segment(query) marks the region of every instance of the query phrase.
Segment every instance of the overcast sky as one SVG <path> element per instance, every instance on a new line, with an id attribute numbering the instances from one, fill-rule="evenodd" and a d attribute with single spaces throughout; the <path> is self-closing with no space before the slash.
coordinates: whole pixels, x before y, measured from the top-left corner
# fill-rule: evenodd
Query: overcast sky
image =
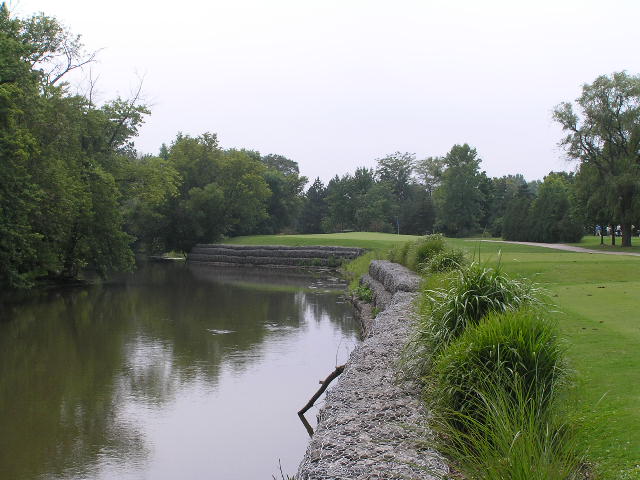
<path id="1" fill-rule="evenodd" d="M 562 133 L 550 116 L 554 105 L 579 97 L 581 86 L 600 75 L 622 70 L 640 74 L 640 1 L 626 1 L 494 1 L 212 0 L 208 1 L 84 0 L 9 0 L 13 13 L 24 17 L 40 11 L 56 18 L 82 36 L 88 50 L 102 49 L 92 75 L 99 75 L 97 88 L 102 100 L 129 95 L 143 75 L 145 98 L 152 110 L 135 145 L 144 153 L 156 153 L 163 142 L 170 143 L 178 131 L 192 135 L 215 131 L 222 146 L 259 150 L 262 154 L 279 153 L 299 162 L 302 174 L 327 180 L 335 174 L 343 174 L 361 166 L 375 166 L 375 159 L 397 151 L 414 152 L 418 158 L 444 154 L 456 143 L 468 143 L 476 148 L 490 177 L 522 172 L 528 180 L 542 178 L 549 170 L 574 169 L 557 145 Z"/>

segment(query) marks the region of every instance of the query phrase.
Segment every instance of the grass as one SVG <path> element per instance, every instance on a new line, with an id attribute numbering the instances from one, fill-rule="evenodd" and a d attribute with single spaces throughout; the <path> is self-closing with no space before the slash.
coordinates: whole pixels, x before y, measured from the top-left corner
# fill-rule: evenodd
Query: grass
<path id="1" fill-rule="evenodd" d="M 553 392 L 545 391 L 534 392 L 532 397 L 530 390 L 518 376 L 505 375 L 504 381 L 496 381 L 491 374 L 491 380 L 480 384 L 481 392 L 472 402 L 472 410 L 483 410 L 482 422 L 457 411 L 449 412 L 456 421 L 452 424 L 451 418 L 436 416 L 435 427 L 439 435 L 438 450 L 457 459 L 455 467 L 468 480 L 578 480 L 580 476 L 580 465 L 581 459 L 573 431 L 564 423 Z"/>
<path id="2" fill-rule="evenodd" d="M 312 246 L 336 246 L 357 247 L 374 250 L 379 249 L 389 249 L 397 244 L 418 239 L 420 237 L 409 235 L 399 235 L 382 233 L 366 232 L 350 232 L 346 233 L 327 234 L 283 235 L 267 235 L 245 236 L 230 238 L 220 243 L 231 244 L 260 245 Z"/>
<path id="3" fill-rule="evenodd" d="M 615 246 L 611 246 L 611 236 L 604 237 L 604 244 L 600 245 L 600 237 L 591 235 L 589 236 L 585 236 L 579 243 L 572 243 L 568 244 L 596 250 L 640 253 L 640 238 L 636 237 L 632 237 L 632 247 L 622 247 L 622 237 L 617 237 Z"/>
<path id="4" fill-rule="evenodd" d="M 554 316 L 568 347 L 568 359 L 578 381 L 573 396 L 582 433 L 581 441 L 600 480 L 617 480 L 640 479 L 640 383 L 635 379 L 640 379 L 640 322 L 638 316 L 640 305 L 637 294 L 639 287 L 640 258 L 632 256 L 616 256 L 566 252 L 544 248 L 517 245 L 467 241 L 463 239 L 448 239 L 448 245 L 468 250 L 486 261 L 500 257 L 503 270 L 511 274 L 526 277 L 542 284 L 556 307 Z"/>

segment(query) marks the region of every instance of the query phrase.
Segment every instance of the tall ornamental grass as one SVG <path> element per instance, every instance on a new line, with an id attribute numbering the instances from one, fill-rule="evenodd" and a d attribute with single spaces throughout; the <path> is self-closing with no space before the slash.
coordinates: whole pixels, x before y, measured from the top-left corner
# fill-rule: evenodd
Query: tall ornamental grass
<path id="1" fill-rule="evenodd" d="M 425 290 L 422 294 L 419 309 L 419 319 L 415 337 L 407 348 L 408 365 L 414 373 L 421 376 L 426 374 L 432 359 L 447 345 L 462 334 L 467 327 L 479 324 L 484 316 L 492 312 L 512 311 L 524 306 L 538 309 L 542 304 L 539 298 L 540 290 L 528 281 L 510 278 L 498 268 L 490 268 L 474 262 L 454 273 L 452 278 L 445 282 L 445 287 Z"/>
<path id="2" fill-rule="evenodd" d="M 577 447 L 575 432 L 563 419 L 554 390 L 536 389 L 532 391 L 527 380 L 520 376 L 502 372 L 505 378 L 495 382 L 495 373 L 484 377 L 485 382 L 476 382 L 478 390 L 472 397 L 472 411 L 483 411 L 482 420 L 456 410 L 437 410 L 432 424 L 437 434 L 438 449 L 454 461 L 453 465 L 466 480 L 576 480 L 585 478 L 581 471 L 582 459 Z"/>
<path id="3" fill-rule="evenodd" d="M 396 245 L 389 253 L 389 260 L 401 264 L 414 271 L 419 271 L 421 266 L 426 265 L 429 260 L 437 254 L 445 250 L 445 238 L 440 234 L 431 234 L 420 238 L 413 242 L 407 242 L 403 244 Z"/>
<path id="4" fill-rule="evenodd" d="M 484 400 L 497 390 L 502 395 L 510 395 L 516 405 L 520 395 L 528 401 L 544 402 L 551 401 L 563 374 L 563 351 L 559 343 L 555 326 L 537 311 L 526 309 L 489 314 L 478 326 L 470 327 L 448 345 L 434 361 L 430 376 L 432 400 L 438 410 L 453 411 L 481 423 L 488 413 Z M 546 404 L 539 404 L 536 408 L 544 409 Z M 519 379 L 515 384 L 513 379 Z"/>
<path id="5" fill-rule="evenodd" d="M 427 261 L 418 266 L 418 272 L 425 274 L 433 274 L 449 272 L 461 269 L 467 264 L 467 259 L 464 252 L 462 250 L 454 249 L 447 249 L 435 254 Z"/>

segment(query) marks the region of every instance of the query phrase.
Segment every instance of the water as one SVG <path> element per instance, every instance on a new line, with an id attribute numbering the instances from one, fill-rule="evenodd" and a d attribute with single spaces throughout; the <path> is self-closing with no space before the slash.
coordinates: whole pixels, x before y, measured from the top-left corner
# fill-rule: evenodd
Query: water
<path id="1" fill-rule="evenodd" d="M 337 364 L 342 364 L 357 341 L 358 328 L 349 305 L 341 296 L 344 286 L 337 278 L 314 278 L 297 273 L 215 269 L 182 265 L 150 264 L 132 275 L 107 285 L 40 292 L 20 301 L 4 299 L 0 312 L 0 479 L 269 479 L 278 472 L 279 458 L 286 474 L 295 472 L 309 438 L 296 413 L 319 387 L 318 380 L 326 377 Z M 314 424 L 316 410 L 311 409 L 306 416 Z"/>

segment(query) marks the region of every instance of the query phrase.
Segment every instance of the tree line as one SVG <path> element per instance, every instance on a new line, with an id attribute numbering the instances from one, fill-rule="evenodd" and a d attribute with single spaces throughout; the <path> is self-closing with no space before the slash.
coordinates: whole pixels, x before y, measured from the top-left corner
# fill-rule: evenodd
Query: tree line
<path id="1" fill-rule="evenodd" d="M 638 225 L 639 199 L 638 147 L 640 143 L 640 80 L 623 72 L 585 86 L 577 103 L 581 116 L 568 103 L 557 106 L 554 116 L 568 133 L 562 142 L 571 158 L 579 160 L 577 173 L 552 172 L 542 180 L 527 182 L 522 175 L 487 177 L 476 149 L 466 144 L 454 145 L 445 156 L 417 159 L 414 154 L 397 152 L 376 160 L 376 168 L 360 167 L 352 173 L 333 177 L 326 185 L 318 178 L 308 186 L 296 162 L 278 154 L 263 155 L 253 150 L 221 148 L 215 133 L 192 136 L 180 134 L 161 147 L 158 155 L 140 155 L 132 143 L 150 110 L 140 101 L 140 90 L 131 97 L 96 103 L 90 87 L 84 94 L 73 93 L 66 75 L 93 60 L 94 54 L 85 52 L 80 40 L 54 19 L 41 14 L 25 19 L 12 17 L 5 3 L 0 5 L 0 286 L 27 287 L 39 278 L 72 279 L 88 269 L 101 275 L 134 267 L 134 253 L 154 254 L 174 250 L 188 252 L 194 244 L 240 235 L 291 232 L 315 233 L 357 230 L 419 234 L 439 232 L 454 236 L 484 233 L 509 239 L 551 242 L 579 240 L 586 226 L 622 223 L 624 245 L 631 245 L 631 224 Z"/>
<path id="2" fill-rule="evenodd" d="M 416 234 L 440 232 L 450 236 L 464 236 L 484 234 L 511 240 L 525 240 L 546 242 L 579 241 L 583 234 L 584 216 L 581 212 L 576 194 L 576 176 L 565 172 L 552 172 L 541 181 L 526 181 L 521 174 L 498 177 L 488 177 L 485 172 L 480 170 L 481 162 L 476 150 L 467 144 L 453 146 L 444 157 L 429 157 L 418 161 L 413 154 L 399 152 L 378 160 L 376 169 L 359 168 L 353 173 L 331 179 L 326 186 L 317 178 L 307 191 L 298 229 L 305 233 L 334 232 L 348 230 L 359 230 Z"/>

